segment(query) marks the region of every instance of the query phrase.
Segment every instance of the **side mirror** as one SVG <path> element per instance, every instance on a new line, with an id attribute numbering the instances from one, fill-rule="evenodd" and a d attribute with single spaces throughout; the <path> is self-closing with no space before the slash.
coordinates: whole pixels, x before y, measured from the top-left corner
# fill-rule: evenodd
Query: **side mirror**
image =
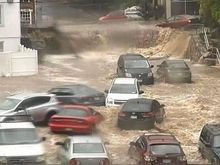
<path id="1" fill-rule="evenodd" d="M 47 138 L 46 137 L 42 137 L 41 139 L 42 141 L 46 141 Z"/>
<path id="2" fill-rule="evenodd" d="M 135 142 L 130 142 L 130 145 L 133 146 L 135 145 Z"/>
<path id="3" fill-rule="evenodd" d="M 55 145 L 64 146 L 64 142 L 56 142 Z"/>
<path id="4" fill-rule="evenodd" d="M 26 109 L 23 107 L 19 107 L 15 110 L 20 111 L 24 111 Z"/>
<path id="5" fill-rule="evenodd" d="M 154 66 L 155 65 L 151 65 L 150 68 L 153 68 Z"/>
<path id="6" fill-rule="evenodd" d="M 108 92 L 107 88 L 106 90 L 103 91 L 107 94 Z"/>
<path id="7" fill-rule="evenodd" d="M 145 92 L 141 90 L 140 89 L 139 94 L 143 94 Z"/>
<path id="8" fill-rule="evenodd" d="M 160 105 L 161 109 L 162 108 L 166 106 L 163 104 Z"/>
<path id="9" fill-rule="evenodd" d="M 104 145 L 110 145 L 110 143 L 106 141 L 105 140 Z"/>

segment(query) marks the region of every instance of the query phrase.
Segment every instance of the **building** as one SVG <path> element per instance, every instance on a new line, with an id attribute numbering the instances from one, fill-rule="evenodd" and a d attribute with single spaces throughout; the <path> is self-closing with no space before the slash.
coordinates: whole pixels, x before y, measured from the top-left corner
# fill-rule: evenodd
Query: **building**
<path id="1" fill-rule="evenodd" d="M 21 11 L 20 9 L 21 19 L 21 25 L 24 26 L 30 26 L 35 25 L 36 19 L 36 0 L 20 0 L 20 7 Z"/>
<path id="2" fill-rule="evenodd" d="M 0 76 L 12 76 L 27 75 L 36 74 L 38 71 L 38 62 L 37 51 L 32 49 L 28 49 L 21 45 L 20 44 L 21 33 L 20 10 L 20 0 L 0 0 Z"/>
<path id="3" fill-rule="evenodd" d="M 175 15 L 186 14 L 194 15 L 198 15 L 199 13 L 199 0 L 157 0 L 158 2 L 158 4 L 163 5 L 166 9 L 166 18 L 168 18 Z"/>

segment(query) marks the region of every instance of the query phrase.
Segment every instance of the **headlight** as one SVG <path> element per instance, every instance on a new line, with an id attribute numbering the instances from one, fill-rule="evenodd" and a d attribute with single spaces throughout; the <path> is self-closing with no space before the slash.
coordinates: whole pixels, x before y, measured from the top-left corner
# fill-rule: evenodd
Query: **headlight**
<path id="1" fill-rule="evenodd" d="M 153 73 L 151 72 L 147 74 L 149 75 L 147 76 L 152 77 L 153 75 Z"/>
<path id="2" fill-rule="evenodd" d="M 7 164 L 7 158 L 5 157 L 0 157 L 0 164 Z"/>
<path id="3" fill-rule="evenodd" d="M 36 162 L 41 162 L 45 161 L 45 155 L 41 155 L 37 157 Z"/>
<path id="4" fill-rule="evenodd" d="M 125 76 L 128 77 L 132 77 L 131 73 L 125 73 Z"/>

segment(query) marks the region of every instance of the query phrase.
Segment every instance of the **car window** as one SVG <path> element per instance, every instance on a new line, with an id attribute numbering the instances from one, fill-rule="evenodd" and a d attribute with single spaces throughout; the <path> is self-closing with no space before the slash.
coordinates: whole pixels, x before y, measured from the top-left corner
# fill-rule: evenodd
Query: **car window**
<path id="1" fill-rule="evenodd" d="M 145 148 L 145 145 L 142 137 L 140 137 L 136 142 L 136 146 L 143 149 Z"/>
<path id="2" fill-rule="evenodd" d="M 160 155 L 175 154 L 179 154 L 181 153 L 181 149 L 179 145 L 169 144 L 154 144 L 156 145 L 151 145 L 150 148 L 151 153 L 156 155 Z"/>
<path id="3" fill-rule="evenodd" d="M 52 89 L 48 92 L 54 94 L 55 94 L 59 96 L 68 95 L 74 95 L 73 91 L 71 89 L 67 88 L 55 88 L 53 89 Z"/>
<path id="4" fill-rule="evenodd" d="M 75 108 L 73 109 L 68 108 L 68 109 L 63 110 L 58 113 L 59 115 L 68 116 L 80 117 L 84 117 L 88 115 L 87 111 L 80 109 Z"/>
<path id="5" fill-rule="evenodd" d="M 216 135 L 218 136 L 214 136 L 213 141 L 213 147 L 220 148 L 220 135 Z"/>
<path id="6" fill-rule="evenodd" d="M 76 143 L 74 144 L 73 145 L 73 153 L 104 153 L 104 149 L 102 144 L 100 143 Z"/>
<path id="7" fill-rule="evenodd" d="M 207 142 L 207 129 L 204 127 L 201 132 L 200 139 L 201 141 L 206 142 Z"/>
<path id="8" fill-rule="evenodd" d="M 149 68 L 150 66 L 147 60 L 126 60 L 125 63 L 125 68 L 135 68 L 133 69 L 137 68 L 135 69 L 142 68 Z"/>
<path id="9" fill-rule="evenodd" d="M 181 16 L 177 16 L 176 15 L 175 20 L 180 21 L 178 20 L 183 20 L 183 17 Z"/>
<path id="10" fill-rule="evenodd" d="M 75 94 L 84 95 L 88 95 L 86 96 L 90 95 L 93 95 L 99 93 L 96 89 L 86 86 L 82 85 L 77 86 L 75 89 L 74 87 L 74 92 Z"/>
<path id="11" fill-rule="evenodd" d="M 110 90 L 110 93 L 114 93 L 129 94 L 137 94 L 138 92 L 136 86 L 133 84 L 113 84 Z"/>
<path id="12" fill-rule="evenodd" d="M 40 142 L 40 138 L 39 138 L 35 129 L 31 128 L 25 128 L 19 129 L 15 128 L 17 129 L 1 129 L 0 134 L 0 145 L 9 145 L 22 144 L 26 144 L 39 143 Z"/>
<path id="13" fill-rule="evenodd" d="M 26 100 L 21 103 L 21 106 L 25 108 L 27 108 L 37 106 L 43 104 L 44 104 L 50 101 L 50 97 L 48 96 L 44 96 L 46 97 L 34 97 Z"/>
<path id="14" fill-rule="evenodd" d="M 170 21 L 174 21 L 175 19 L 175 17 L 171 17 L 166 20 Z"/>
<path id="15" fill-rule="evenodd" d="M 154 100 L 152 104 L 152 107 L 153 111 L 158 111 L 160 108 L 160 103 L 158 101 Z"/>
<path id="16" fill-rule="evenodd" d="M 18 104 L 21 100 L 17 99 L 7 98 L 0 101 L 0 110 L 7 110 L 14 109 Z"/>

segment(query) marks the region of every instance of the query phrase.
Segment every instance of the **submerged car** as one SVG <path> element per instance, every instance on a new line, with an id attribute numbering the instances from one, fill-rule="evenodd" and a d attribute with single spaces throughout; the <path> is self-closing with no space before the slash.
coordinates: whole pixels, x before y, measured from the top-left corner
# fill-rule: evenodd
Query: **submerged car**
<path id="1" fill-rule="evenodd" d="M 129 54 L 124 54 L 119 57 L 117 65 L 117 73 L 118 77 L 128 77 L 137 78 L 139 83 L 142 84 L 146 85 L 149 84 L 153 84 L 154 82 L 154 78 L 153 73 L 151 69 L 153 67 L 144 56 L 140 54 L 128 53 Z"/>
<path id="2" fill-rule="evenodd" d="M 58 150 L 58 159 L 60 160 L 62 165 L 110 165 L 111 163 L 104 143 L 100 137 L 98 136 L 92 136 L 86 135 L 88 136 L 73 136 L 68 138 L 63 142 L 57 142 L 56 145 L 60 145 L 60 147 Z"/>
<path id="3" fill-rule="evenodd" d="M 196 24 L 200 23 L 200 17 L 196 15 L 175 15 L 177 16 L 173 16 L 169 18 L 165 21 L 158 24 L 155 26 L 162 27 L 178 28 L 181 28 L 191 24 Z"/>
<path id="4" fill-rule="evenodd" d="M 122 129 L 152 129 L 154 126 L 155 122 L 160 123 L 162 122 L 165 117 L 165 114 L 164 105 L 159 103 L 157 100 L 151 99 L 141 98 L 137 98 L 139 99 L 131 99 L 126 102 L 122 107 L 119 113 L 118 114 L 118 127 Z"/>
<path id="5" fill-rule="evenodd" d="M 54 115 L 50 118 L 49 125 L 51 131 L 54 132 L 65 132 L 84 133 L 92 133 L 93 130 L 96 124 L 98 124 L 103 118 L 103 116 L 98 112 L 97 112 L 91 108 L 86 106 L 72 105 L 66 105 L 55 115 Z"/>
<path id="6" fill-rule="evenodd" d="M 106 106 L 119 106 L 123 104 L 128 100 L 134 98 L 138 98 L 142 97 L 141 94 L 144 93 L 144 92 L 140 90 L 140 86 L 137 79 L 135 78 L 115 78 L 112 82 L 109 90 L 106 91 L 107 94 L 106 99 Z"/>
<path id="7" fill-rule="evenodd" d="M 54 94 L 43 93 L 39 93 L 27 92 L 28 93 L 23 93 L 10 96 L 0 101 L 0 115 L 19 115 L 17 114 L 23 115 L 27 113 L 31 115 L 33 119 L 33 122 L 37 123 L 41 122 L 46 124 L 49 120 L 52 115 L 56 114 L 59 110 L 59 103 L 56 98 Z M 5 117 L 2 117 L 1 120 L 5 120 Z"/>
<path id="8" fill-rule="evenodd" d="M 125 11 L 123 10 L 115 10 L 117 11 L 113 11 L 106 15 L 99 18 L 99 21 L 103 22 L 116 21 L 124 21 L 128 19 L 129 18 L 125 15 Z"/>
<path id="9" fill-rule="evenodd" d="M 173 83 L 180 82 L 187 83 L 191 83 L 191 72 L 190 68 L 184 60 L 165 60 L 159 65 L 158 66 L 157 73 L 166 83 L 170 83 L 175 82 Z"/>
<path id="10" fill-rule="evenodd" d="M 179 141 L 177 140 L 175 136 L 170 134 L 154 133 L 150 134 L 146 133 L 142 135 L 136 140 L 131 142 L 130 141 L 130 146 L 128 152 L 130 158 L 137 160 L 138 164 L 143 165 L 151 164 L 154 165 L 187 165 L 187 160 Z"/>
<path id="11" fill-rule="evenodd" d="M 0 163 L 1 165 L 5 164 L 10 165 L 25 165 L 23 164 L 32 165 L 45 165 L 46 163 L 45 154 L 45 150 L 43 146 L 43 141 L 47 139 L 44 137 L 40 138 L 37 133 L 37 131 L 35 127 L 32 122 L 28 121 L 21 121 L 20 119 L 18 123 L 16 120 L 11 120 L 9 121 L 0 123 L 0 151 L 1 149 L 0 156 Z"/>
<path id="12" fill-rule="evenodd" d="M 218 165 L 220 164 L 220 124 L 207 124 L 203 126 L 199 139 L 199 144 L 198 142 L 199 148 L 199 152 L 201 153 L 202 157 L 208 160 L 211 164 Z"/>
<path id="13" fill-rule="evenodd" d="M 63 104 L 71 104 L 97 106 L 104 106 L 105 104 L 105 94 L 102 92 L 101 92 L 94 88 L 81 84 L 73 84 L 69 85 L 63 85 L 55 87 L 49 90 L 48 93 L 55 94 L 58 101 L 59 101 Z"/>

